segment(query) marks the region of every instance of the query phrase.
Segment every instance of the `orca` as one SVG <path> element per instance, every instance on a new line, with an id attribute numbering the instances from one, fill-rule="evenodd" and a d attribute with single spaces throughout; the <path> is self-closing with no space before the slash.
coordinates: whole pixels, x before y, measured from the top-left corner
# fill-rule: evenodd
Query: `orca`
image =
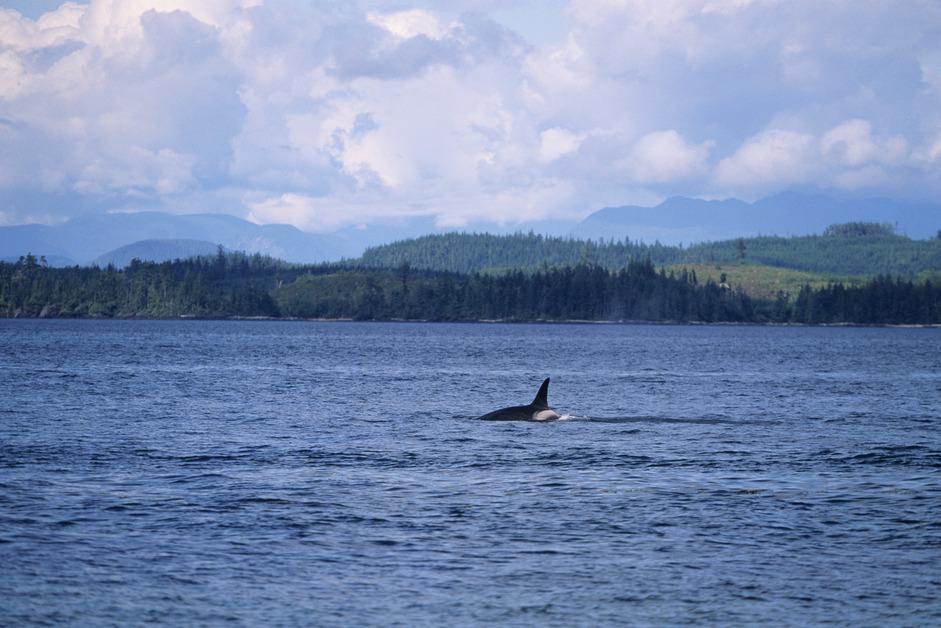
<path id="1" fill-rule="evenodd" d="M 548 405 L 547 397 L 550 378 L 546 378 L 543 382 L 532 403 L 524 406 L 514 406 L 500 409 L 478 417 L 479 420 L 502 421 L 518 420 L 523 421 L 545 421 L 558 419 L 559 415 Z"/>

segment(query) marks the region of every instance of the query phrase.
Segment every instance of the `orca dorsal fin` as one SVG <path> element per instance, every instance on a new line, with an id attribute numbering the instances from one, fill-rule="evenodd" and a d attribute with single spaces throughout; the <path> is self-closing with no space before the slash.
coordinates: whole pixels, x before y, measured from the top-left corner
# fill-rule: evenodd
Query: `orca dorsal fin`
<path id="1" fill-rule="evenodd" d="M 539 389 L 536 396 L 531 405 L 537 407 L 547 408 L 549 407 L 547 399 L 550 378 L 546 378 Z"/>

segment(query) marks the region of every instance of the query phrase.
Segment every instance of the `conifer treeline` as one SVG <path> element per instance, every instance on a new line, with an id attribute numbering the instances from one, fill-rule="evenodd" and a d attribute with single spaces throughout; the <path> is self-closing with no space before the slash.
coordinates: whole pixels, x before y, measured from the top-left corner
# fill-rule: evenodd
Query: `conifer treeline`
<path id="1" fill-rule="evenodd" d="M 614 270 L 622 268 L 632 259 L 650 258 L 656 266 L 683 264 L 730 263 L 746 259 L 750 263 L 841 275 L 912 275 L 941 268 L 941 239 L 915 240 L 895 234 L 884 225 L 865 223 L 849 223 L 830 227 L 824 235 L 791 237 L 765 236 L 705 243 L 684 247 L 642 243 L 627 239 L 600 242 L 527 234 L 504 235 L 453 233 L 423 236 L 367 249 L 359 262 L 366 267 L 393 268 L 405 263 L 420 269 L 466 273 L 512 269 L 535 270 L 543 265 L 558 266 L 592 263 Z"/>
<path id="2" fill-rule="evenodd" d="M 420 271 L 405 265 L 393 270 L 334 265 L 297 266 L 258 256 L 221 255 L 160 263 L 135 262 L 122 271 L 114 268 L 49 268 L 30 256 L 14 264 L 0 263 L 0 316 L 101 317 L 258 317 L 347 318 L 363 320 L 419 319 L 448 321 L 496 319 L 518 321 L 553 320 L 629 320 L 662 321 L 903 324 L 941 324 L 941 286 L 929 282 L 919 283 L 882 276 L 855 288 L 836 284 L 817 290 L 806 287 L 796 295 L 780 295 L 772 302 L 753 300 L 743 293 L 709 281 L 702 284 L 694 273 L 657 271 L 651 261 L 632 261 L 615 272 L 593 263 L 500 274 L 461 274 Z"/>
<path id="3" fill-rule="evenodd" d="M 548 268 L 532 273 L 516 271 L 499 275 L 480 274 L 460 275 L 414 271 L 406 266 L 393 271 L 348 270 L 329 275 L 304 277 L 274 293 L 282 315 L 307 318 L 466 320 L 501 320 L 524 321 L 553 320 L 608 320 L 744 322 L 757 320 L 752 300 L 743 293 L 721 288 L 712 281 L 701 285 L 691 274 L 671 275 L 657 271 L 649 260 L 644 262 L 630 262 L 625 268 L 613 273 L 597 265 L 583 264 L 572 267 Z"/>
<path id="4" fill-rule="evenodd" d="M 269 293 L 276 282 L 276 274 L 292 280 L 304 272 L 266 257 L 221 253 L 213 257 L 200 257 L 161 263 L 135 261 L 125 269 L 85 267 L 50 268 L 30 255 L 13 264 L 0 263 L 0 316 L 97 317 L 147 317 L 160 318 L 186 316 L 206 317 L 247 316 L 278 316 L 277 309 Z"/>

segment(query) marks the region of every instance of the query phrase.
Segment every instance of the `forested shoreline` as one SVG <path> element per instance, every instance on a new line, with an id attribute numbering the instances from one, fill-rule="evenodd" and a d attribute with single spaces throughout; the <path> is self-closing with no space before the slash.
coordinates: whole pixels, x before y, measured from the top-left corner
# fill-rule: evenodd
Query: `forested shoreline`
<path id="1" fill-rule="evenodd" d="M 533 272 L 479 273 L 463 274 L 418 270 L 404 264 L 394 269 L 370 269 L 347 264 L 293 265 L 257 255 L 221 254 L 162 263 L 135 261 L 125 269 L 88 267 L 51 268 L 29 255 L 12 264 L 0 262 L 0 317 L 119 318 L 227 318 L 240 317 L 455 321 L 610 321 L 912 325 L 941 324 L 941 285 L 881 275 L 854 287 L 836 283 L 816 290 L 805 285 L 797 294 L 778 293 L 775 299 L 761 300 L 713 280 L 701 282 L 694 272 L 658 270 L 649 259 L 631 261 L 616 271 L 591 263 L 539 269 Z"/>

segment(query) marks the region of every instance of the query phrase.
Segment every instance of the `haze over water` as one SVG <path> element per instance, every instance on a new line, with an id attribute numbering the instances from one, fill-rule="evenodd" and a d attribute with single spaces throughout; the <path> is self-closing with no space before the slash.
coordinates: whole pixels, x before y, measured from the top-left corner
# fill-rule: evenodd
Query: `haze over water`
<path id="1" fill-rule="evenodd" d="M 933 624 L 941 622 L 941 372 L 941 330 L 767 327 L 2 320 L 0 332 L 0 624 L 208 623 L 358 625 L 472 624 L 759 623 Z M 549 423 L 483 423 L 473 418 L 501 406 L 529 402 L 545 376 L 553 377 L 548 401 L 569 420 Z"/>

